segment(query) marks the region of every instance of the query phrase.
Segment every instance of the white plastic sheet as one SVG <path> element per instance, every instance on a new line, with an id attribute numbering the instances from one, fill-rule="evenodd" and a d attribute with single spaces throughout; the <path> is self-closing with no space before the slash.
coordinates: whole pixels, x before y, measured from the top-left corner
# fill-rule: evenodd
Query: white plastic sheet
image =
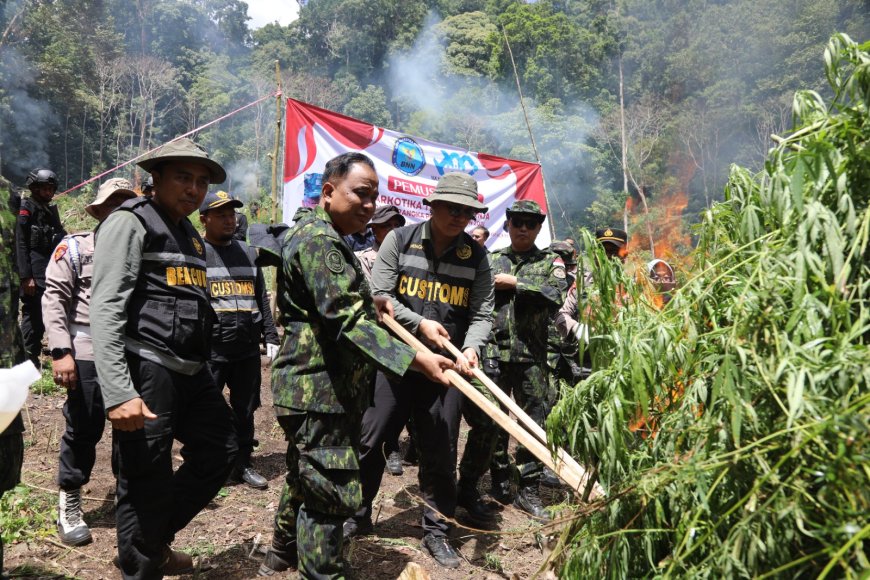
<path id="1" fill-rule="evenodd" d="M 0 434 L 4 431 L 17 415 L 25 403 L 30 385 L 38 380 L 42 376 L 30 360 L 9 369 L 0 369 Z"/>

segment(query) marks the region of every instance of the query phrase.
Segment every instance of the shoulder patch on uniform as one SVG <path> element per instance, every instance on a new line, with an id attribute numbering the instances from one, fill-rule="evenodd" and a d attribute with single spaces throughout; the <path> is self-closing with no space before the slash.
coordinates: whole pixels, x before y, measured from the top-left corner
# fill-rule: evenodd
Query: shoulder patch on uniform
<path id="1" fill-rule="evenodd" d="M 59 261 L 63 258 L 67 251 L 68 247 L 66 242 L 61 242 L 56 248 L 53 257 L 54 261 Z"/>
<path id="2" fill-rule="evenodd" d="M 198 254 L 202 255 L 203 253 L 203 247 L 199 240 L 195 238 L 192 238 L 192 243 L 194 247 Z"/>
<path id="3" fill-rule="evenodd" d="M 28 217 L 32 214 L 31 213 L 28 209 L 22 207 L 19 211 L 19 216 Z"/>
<path id="4" fill-rule="evenodd" d="M 566 273 L 564 269 L 565 268 L 558 267 L 556 268 L 555 268 L 553 272 L 553 276 L 559 279 L 565 279 L 566 277 Z"/>
<path id="5" fill-rule="evenodd" d="M 457 249 L 457 255 L 459 258 L 464 260 L 470 258 L 472 254 L 472 248 L 468 245 L 463 245 Z"/>
<path id="6" fill-rule="evenodd" d="M 341 253 L 337 249 L 332 249 L 326 254 L 325 261 L 327 268 L 331 271 L 337 274 L 343 272 L 345 268 L 345 260 Z"/>

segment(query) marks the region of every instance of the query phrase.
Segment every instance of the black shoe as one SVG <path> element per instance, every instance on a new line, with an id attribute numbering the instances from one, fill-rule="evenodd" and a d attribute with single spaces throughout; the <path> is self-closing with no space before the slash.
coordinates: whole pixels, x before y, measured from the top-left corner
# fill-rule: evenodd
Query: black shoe
<path id="1" fill-rule="evenodd" d="M 465 509 L 470 519 L 481 524 L 487 525 L 495 523 L 497 518 L 497 512 L 480 498 L 480 494 L 474 486 L 460 484 L 457 499 L 457 505 Z"/>
<path id="2" fill-rule="evenodd" d="M 423 537 L 422 545 L 439 564 L 446 568 L 458 568 L 461 562 L 458 554 L 454 548 L 449 544 L 446 537 L 428 534 Z"/>
<path id="3" fill-rule="evenodd" d="M 547 521 L 551 520 L 552 516 L 544 509 L 538 491 L 537 484 L 521 488 L 513 504 L 513 505 L 523 511 L 535 518 L 540 520 Z"/>
<path id="4" fill-rule="evenodd" d="M 258 571 L 258 576 L 270 576 L 290 569 L 294 569 L 298 568 L 298 560 L 297 545 L 295 540 L 283 541 L 276 536 L 273 539 L 272 545 L 266 553 Z"/>
<path id="5" fill-rule="evenodd" d="M 398 451 L 394 451 L 389 454 L 386 461 L 386 469 L 391 475 L 395 476 L 399 476 L 403 475 L 403 470 L 402 463 L 400 455 Z"/>
<path id="6" fill-rule="evenodd" d="M 196 570 L 191 556 L 183 552 L 172 550 L 167 544 L 163 549 L 163 560 L 159 567 L 163 575 L 174 576 L 194 573 Z M 119 558 L 117 555 L 113 557 L 112 563 L 116 568 L 121 569 Z"/>
<path id="7" fill-rule="evenodd" d="M 503 505 L 508 505 L 514 500 L 515 496 L 511 487 L 511 484 L 509 480 L 505 480 L 501 481 L 492 481 L 491 488 L 489 494 L 495 501 Z"/>
<path id="8" fill-rule="evenodd" d="M 262 490 L 268 488 L 268 481 L 251 467 L 249 466 L 236 471 L 235 479 L 242 481 L 251 488 Z"/>
<path id="9" fill-rule="evenodd" d="M 543 475 L 541 475 L 540 482 L 541 485 L 552 488 L 561 488 L 563 484 L 556 474 L 550 469 L 548 467 L 544 467 Z"/>
<path id="10" fill-rule="evenodd" d="M 368 535 L 373 532 L 373 524 L 369 518 L 362 518 L 352 517 L 345 520 L 343 527 L 343 536 L 344 540 L 348 540 L 354 537 Z"/>

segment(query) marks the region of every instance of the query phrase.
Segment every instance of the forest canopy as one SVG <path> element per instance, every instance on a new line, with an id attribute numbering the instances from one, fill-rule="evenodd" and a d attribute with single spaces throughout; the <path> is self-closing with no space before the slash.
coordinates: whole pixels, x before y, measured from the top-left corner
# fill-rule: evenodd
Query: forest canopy
<path id="1" fill-rule="evenodd" d="M 827 90 L 819 60 L 826 42 L 838 30 L 861 42 L 868 38 L 868 9 L 862 0 L 801 0 L 785 3 L 768 0 L 586 0 L 582 1 L 432 0 L 412 3 L 389 0 L 310 0 L 293 23 L 251 29 L 245 1 L 231 0 L 7 0 L 0 9 L 0 173 L 15 184 L 34 166 L 49 166 L 58 173 L 63 190 L 275 90 L 275 60 L 281 65 L 285 95 L 408 133 L 498 155 L 533 161 L 535 156 L 520 107 L 511 51 L 544 171 L 557 235 L 575 234 L 578 228 L 619 222 L 627 198 L 643 192 L 654 208 L 657 195 L 684 192 L 690 216 L 720 197 L 732 161 L 756 170 L 773 144 L 770 135 L 784 133 L 792 124 L 791 96 L 797 89 Z M 229 168 L 228 188 L 245 200 L 260 197 L 268 190 L 275 106 L 269 99 L 202 132 L 196 137 Z"/>

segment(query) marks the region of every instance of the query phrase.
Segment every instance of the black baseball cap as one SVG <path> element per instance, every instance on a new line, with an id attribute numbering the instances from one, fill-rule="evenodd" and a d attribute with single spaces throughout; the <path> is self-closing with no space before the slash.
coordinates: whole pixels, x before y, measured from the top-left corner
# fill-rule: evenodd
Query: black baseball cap
<path id="1" fill-rule="evenodd" d="M 234 198 L 228 193 L 224 191 L 218 191 L 206 195 L 203 203 L 199 209 L 200 214 L 204 213 L 212 209 L 215 209 L 229 204 L 232 208 L 241 208 L 244 204 L 239 200 Z"/>

